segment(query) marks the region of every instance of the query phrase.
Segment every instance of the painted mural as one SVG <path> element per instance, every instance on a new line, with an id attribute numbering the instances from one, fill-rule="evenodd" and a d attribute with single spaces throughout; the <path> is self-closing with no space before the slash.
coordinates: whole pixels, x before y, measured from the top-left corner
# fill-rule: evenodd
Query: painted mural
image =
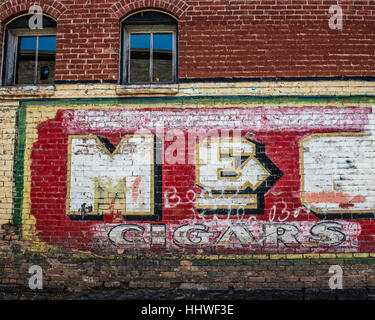
<path id="1" fill-rule="evenodd" d="M 165 251 L 238 253 L 375 252 L 374 238 L 375 196 L 374 110 L 369 103 L 336 103 L 322 105 L 311 101 L 309 105 L 298 102 L 274 103 L 258 105 L 252 101 L 239 104 L 235 99 L 224 104 L 213 99 L 212 103 L 197 106 L 190 102 L 179 103 L 167 101 L 165 105 L 154 108 L 151 101 L 137 104 L 106 101 L 81 103 L 69 102 L 24 103 L 19 113 L 19 127 L 16 176 L 15 221 L 22 224 L 22 237 L 45 245 L 113 252 Z"/>

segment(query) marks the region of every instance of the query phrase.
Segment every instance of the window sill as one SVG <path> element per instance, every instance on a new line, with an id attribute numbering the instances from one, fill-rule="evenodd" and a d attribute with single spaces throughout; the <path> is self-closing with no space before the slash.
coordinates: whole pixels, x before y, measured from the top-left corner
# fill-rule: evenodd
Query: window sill
<path id="1" fill-rule="evenodd" d="M 51 96 L 55 94 L 55 86 L 53 85 L 16 85 L 14 86 L 4 86 L 0 87 L 0 97 L 15 96 Z"/>
<path id="2" fill-rule="evenodd" d="M 116 93 L 119 95 L 141 95 L 139 94 L 148 95 L 161 94 L 170 95 L 174 95 L 178 93 L 179 89 L 178 84 L 153 84 L 137 85 L 133 84 L 135 85 L 118 85 L 116 88 Z"/>

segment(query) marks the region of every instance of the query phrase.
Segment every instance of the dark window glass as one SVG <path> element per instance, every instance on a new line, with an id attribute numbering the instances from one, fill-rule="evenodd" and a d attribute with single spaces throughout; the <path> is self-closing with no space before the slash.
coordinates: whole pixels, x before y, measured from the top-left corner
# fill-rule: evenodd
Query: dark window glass
<path id="1" fill-rule="evenodd" d="M 36 51 L 37 41 L 37 37 L 19 37 L 18 48 L 19 48 L 18 53 L 16 69 L 16 75 L 15 84 L 34 84 L 35 74 Z"/>
<path id="2" fill-rule="evenodd" d="M 48 36 L 44 37 L 39 37 L 38 52 L 37 79 L 37 83 L 43 84 L 52 83 L 54 82 L 55 63 L 56 45 L 56 37 L 52 37 Z"/>
<path id="3" fill-rule="evenodd" d="M 150 80 L 150 34 L 130 34 L 130 77 L 129 81 L 135 83 L 142 83 L 149 82 Z"/>
<path id="4" fill-rule="evenodd" d="M 172 74 L 173 66 L 173 33 L 165 33 L 163 34 L 153 34 L 153 82 L 173 82 L 173 72 Z"/>
<path id="5" fill-rule="evenodd" d="M 15 84 L 49 84 L 54 82 L 55 63 L 56 43 L 56 37 L 52 36 L 43 36 L 39 37 L 19 37 L 18 52 L 16 70 L 16 77 Z"/>

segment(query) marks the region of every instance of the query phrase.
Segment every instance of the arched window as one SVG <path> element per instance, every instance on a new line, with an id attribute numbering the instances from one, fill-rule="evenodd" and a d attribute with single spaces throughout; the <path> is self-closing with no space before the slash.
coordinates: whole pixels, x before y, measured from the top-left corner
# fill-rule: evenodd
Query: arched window
<path id="1" fill-rule="evenodd" d="M 55 67 L 56 41 L 56 22 L 51 18 L 47 16 L 43 16 L 43 23 L 41 29 L 31 29 L 29 26 L 29 21 L 32 15 L 25 15 L 12 21 L 6 25 L 5 34 L 5 47 L 3 55 L 3 62 L 2 85 L 9 85 L 34 84 L 51 84 L 54 82 Z"/>
<path id="2" fill-rule="evenodd" d="M 175 83 L 177 78 L 177 20 L 167 14 L 157 11 L 143 11 L 130 16 L 123 21 L 122 44 L 122 58 L 120 72 L 120 82 L 126 84 L 146 84 L 169 83 Z"/>

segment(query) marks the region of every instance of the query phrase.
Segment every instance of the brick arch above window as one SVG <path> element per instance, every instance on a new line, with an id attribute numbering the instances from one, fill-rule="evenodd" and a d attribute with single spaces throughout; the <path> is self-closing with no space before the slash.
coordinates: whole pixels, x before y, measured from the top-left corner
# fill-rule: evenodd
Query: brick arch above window
<path id="1" fill-rule="evenodd" d="M 145 9 L 149 9 L 162 10 L 170 13 L 178 19 L 184 16 L 185 13 L 189 7 L 188 1 L 180 0 L 131 0 L 126 2 L 123 0 L 119 0 L 112 5 L 111 9 L 115 14 L 118 19 L 120 19 L 135 11 Z"/>
<path id="2" fill-rule="evenodd" d="M 57 0 L 47 0 L 36 3 L 35 0 L 27 0 L 20 3 L 16 0 L 8 0 L 4 1 L 2 5 L 1 18 L 2 21 L 7 22 L 23 13 L 28 13 L 30 8 L 34 5 L 39 5 L 42 9 L 43 13 L 48 15 L 52 17 L 53 19 L 58 20 L 61 15 L 67 10 L 67 7 Z"/>

